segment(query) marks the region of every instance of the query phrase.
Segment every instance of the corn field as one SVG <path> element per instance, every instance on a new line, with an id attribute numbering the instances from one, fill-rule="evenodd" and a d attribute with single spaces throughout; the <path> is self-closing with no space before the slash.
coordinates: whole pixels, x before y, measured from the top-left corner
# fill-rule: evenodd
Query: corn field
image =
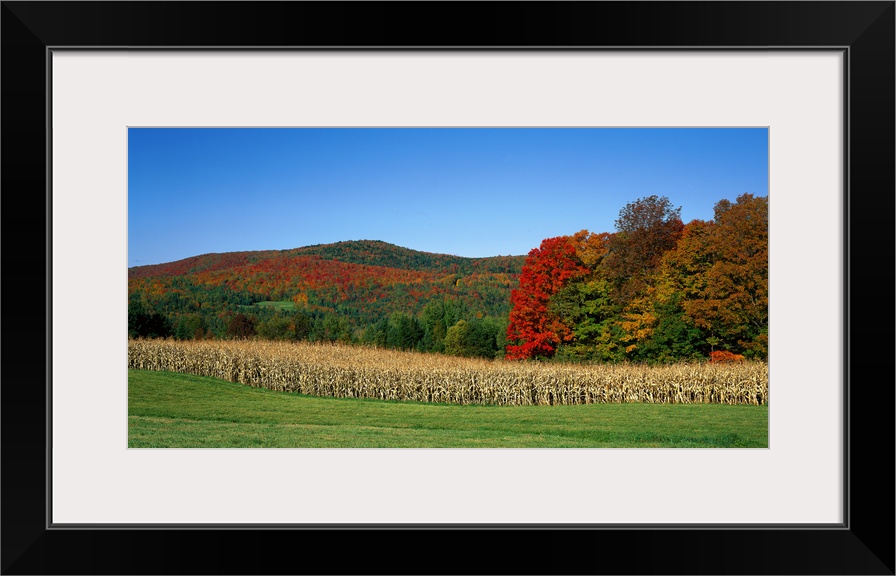
<path id="1" fill-rule="evenodd" d="M 176 372 L 218 378 L 251 386 L 310 395 L 459 404 L 540 405 L 608 403 L 708 403 L 761 405 L 768 403 L 768 367 L 766 362 L 744 362 L 725 364 L 696 363 L 652 367 L 637 365 L 580 365 L 475 359 L 351 346 L 300 342 L 246 341 L 184 341 L 139 339 L 128 342 L 128 367 L 134 369 Z"/>

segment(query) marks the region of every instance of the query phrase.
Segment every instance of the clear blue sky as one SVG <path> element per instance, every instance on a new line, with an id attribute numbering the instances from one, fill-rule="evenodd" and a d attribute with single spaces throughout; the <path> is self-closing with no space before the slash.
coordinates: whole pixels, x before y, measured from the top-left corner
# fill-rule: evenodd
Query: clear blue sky
<path id="1" fill-rule="evenodd" d="M 348 240 L 381 240 L 413 249 L 472 257 L 526 254 L 545 238 L 586 230 L 611 233 L 620 210 L 628 203 L 649 195 L 667 196 L 686 221 L 712 218 L 714 203 L 746 193 L 768 196 L 768 129 L 578 128 L 295 128 L 130 128 L 128 144 L 128 266 L 163 263 L 205 253 L 290 248 Z"/>

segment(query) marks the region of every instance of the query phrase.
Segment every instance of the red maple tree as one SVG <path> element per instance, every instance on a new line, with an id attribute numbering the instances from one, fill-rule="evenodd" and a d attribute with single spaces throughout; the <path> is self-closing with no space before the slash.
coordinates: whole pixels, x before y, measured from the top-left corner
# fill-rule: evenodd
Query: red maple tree
<path id="1" fill-rule="evenodd" d="M 544 239 L 539 247 L 530 251 L 521 272 L 519 288 L 511 292 L 511 307 L 507 336 L 509 343 L 506 349 L 506 359 L 525 359 L 540 356 L 550 357 L 555 353 L 557 345 L 572 338 L 572 332 L 560 319 L 551 315 L 548 309 L 550 297 L 555 294 L 571 279 L 589 272 L 577 256 L 575 245 L 570 235 Z"/>

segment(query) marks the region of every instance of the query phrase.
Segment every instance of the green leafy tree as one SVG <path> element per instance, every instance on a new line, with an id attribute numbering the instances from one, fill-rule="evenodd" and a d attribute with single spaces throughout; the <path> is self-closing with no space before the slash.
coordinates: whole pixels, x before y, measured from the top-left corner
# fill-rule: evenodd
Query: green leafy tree
<path id="1" fill-rule="evenodd" d="M 448 328 L 444 343 L 446 354 L 458 356 L 464 356 L 466 351 L 466 342 L 468 337 L 469 327 L 467 321 L 462 319 L 452 326 Z"/>
<path id="2" fill-rule="evenodd" d="M 388 334 L 389 328 L 389 323 L 387 318 L 383 318 L 374 324 L 367 327 L 364 331 L 363 342 L 382 348 L 387 347 Z"/>
<path id="3" fill-rule="evenodd" d="M 491 318 L 486 317 L 481 319 L 475 319 L 470 322 L 465 343 L 465 355 L 473 357 L 490 358 L 494 358 L 499 349 L 498 344 L 499 333 L 501 326 Z"/>
<path id="4" fill-rule="evenodd" d="M 468 320 L 460 320 L 448 329 L 445 339 L 445 353 L 450 355 L 470 357 L 477 357 L 490 359 L 503 356 L 504 344 L 501 340 L 501 335 L 506 329 L 506 323 L 489 317 Z"/>
<path id="5" fill-rule="evenodd" d="M 332 313 L 328 313 L 314 323 L 312 328 L 311 339 L 316 341 L 337 342 L 348 343 L 352 342 L 352 328 L 347 318 Z"/>
<path id="6" fill-rule="evenodd" d="M 642 341 L 632 356 L 633 360 L 651 363 L 668 363 L 682 361 L 696 360 L 703 357 L 702 351 L 705 340 L 705 332 L 688 321 L 680 302 L 681 293 L 674 293 L 667 299 L 654 302 L 654 314 L 657 319 L 656 324 L 648 338 Z"/>
<path id="7" fill-rule="evenodd" d="M 206 320 L 201 314 L 195 313 L 180 315 L 174 325 L 174 339 L 183 340 L 202 339 L 206 337 L 208 332 L 208 326 Z"/>
<path id="8" fill-rule="evenodd" d="M 266 321 L 260 322 L 257 326 L 257 332 L 260 337 L 267 340 L 296 340 L 296 336 L 295 325 L 291 317 L 278 315 Z"/>
<path id="9" fill-rule="evenodd" d="M 157 312 L 148 308 L 141 300 L 132 300 L 129 302 L 128 315 L 128 333 L 130 338 L 165 338 L 171 336 L 172 332 L 172 326 L 168 318 Z"/>
<path id="10" fill-rule="evenodd" d="M 448 328 L 456 323 L 465 313 L 465 309 L 457 299 L 444 297 L 430 300 L 423 309 L 421 316 L 421 322 L 424 332 L 421 348 L 425 351 L 436 352 L 444 352 L 444 341 Z"/>
<path id="11" fill-rule="evenodd" d="M 562 344 L 558 350 L 559 360 L 614 362 L 624 358 L 624 350 L 621 344 L 623 335 L 618 323 L 618 316 L 620 309 L 613 298 L 613 286 L 611 282 L 601 277 L 599 271 L 586 277 L 572 282 L 552 298 L 549 306 L 552 313 L 563 319 L 563 322 L 572 327 L 574 338 L 569 342 Z"/>
<path id="12" fill-rule="evenodd" d="M 404 350 L 413 350 L 418 348 L 424 336 L 424 330 L 422 325 L 415 317 L 398 312 L 396 312 L 389 318 L 387 337 L 387 346 L 397 349 Z"/>
<path id="13" fill-rule="evenodd" d="M 303 312 L 297 312 L 292 318 L 292 327 L 296 340 L 307 340 L 311 335 L 313 328 L 313 318 L 309 315 Z"/>

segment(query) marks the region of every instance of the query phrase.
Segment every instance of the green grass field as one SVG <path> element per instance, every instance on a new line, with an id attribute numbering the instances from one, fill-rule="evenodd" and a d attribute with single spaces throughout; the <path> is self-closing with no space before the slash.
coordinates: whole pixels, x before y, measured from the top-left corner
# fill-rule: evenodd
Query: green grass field
<path id="1" fill-rule="evenodd" d="M 619 447 L 670 448 L 735 447 L 768 448 L 768 406 L 697 404 L 601 404 L 558 406 L 464 406 L 340 398 L 314 397 L 250 387 L 218 379 L 166 372 L 129 370 L 129 447 L 171 447 L 400 448 L 513 448 L 590 448 Z"/>

